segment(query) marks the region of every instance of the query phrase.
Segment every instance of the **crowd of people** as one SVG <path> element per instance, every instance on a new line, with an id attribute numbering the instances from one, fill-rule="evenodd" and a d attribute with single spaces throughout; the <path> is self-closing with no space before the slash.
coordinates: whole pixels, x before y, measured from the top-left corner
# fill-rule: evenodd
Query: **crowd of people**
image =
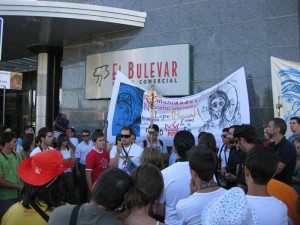
<path id="1" fill-rule="evenodd" d="M 75 128 L 67 127 L 56 132 L 46 127 L 41 128 L 35 137 L 33 126 L 26 126 L 21 139 L 9 128 L 4 126 L 1 131 L 0 178 L 0 220 L 3 225 L 21 224 L 54 225 L 82 224 L 169 225 L 200 225 L 230 224 L 239 225 L 282 225 L 286 224 L 295 225 L 300 224 L 300 117 L 291 117 L 290 122 L 291 137 L 284 137 L 288 128 L 286 122 L 280 118 L 274 118 L 269 121 L 264 129 L 265 140 L 259 140 L 255 128 L 249 124 L 234 125 L 223 128 L 221 137 L 223 144 L 217 147 L 214 134 L 206 131 L 199 133 L 197 141 L 191 131 L 181 130 L 174 135 L 171 153 L 159 137 L 160 130 L 156 123 L 149 127 L 147 138 L 140 143 L 136 143 L 136 137 L 131 127 L 123 126 L 114 143 L 108 144 L 103 130 L 97 129 L 92 133 L 87 129 L 81 131 L 80 143 Z"/>

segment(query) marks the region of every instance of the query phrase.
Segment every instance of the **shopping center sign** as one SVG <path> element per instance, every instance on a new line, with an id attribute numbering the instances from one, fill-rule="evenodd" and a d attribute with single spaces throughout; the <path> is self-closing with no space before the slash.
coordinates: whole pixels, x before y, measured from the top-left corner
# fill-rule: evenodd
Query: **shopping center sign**
<path id="1" fill-rule="evenodd" d="M 151 85 L 155 84 L 155 91 L 161 95 L 168 96 L 185 96 L 190 94 L 190 45 L 186 44 L 180 44 L 176 45 L 160 46 L 112 52 L 100 54 L 88 55 L 86 61 L 86 78 L 85 99 L 97 99 L 110 98 L 112 93 L 113 85 L 116 78 L 116 74 L 118 70 L 127 76 L 130 80 L 146 89 L 150 89 Z"/>

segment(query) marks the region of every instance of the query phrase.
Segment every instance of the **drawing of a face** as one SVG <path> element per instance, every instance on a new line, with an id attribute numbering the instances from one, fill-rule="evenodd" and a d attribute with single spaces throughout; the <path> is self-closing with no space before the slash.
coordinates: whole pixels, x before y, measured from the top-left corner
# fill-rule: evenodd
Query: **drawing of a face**
<path id="1" fill-rule="evenodd" d="M 213 99 L 211 103 L 212 111 L 212 116 L 218 118 L 220 118 L 222 114 L 222 110 L 225 104 L 225 100 L 222 98 L 220 97 L 216 97 L 218 98 Z"/>

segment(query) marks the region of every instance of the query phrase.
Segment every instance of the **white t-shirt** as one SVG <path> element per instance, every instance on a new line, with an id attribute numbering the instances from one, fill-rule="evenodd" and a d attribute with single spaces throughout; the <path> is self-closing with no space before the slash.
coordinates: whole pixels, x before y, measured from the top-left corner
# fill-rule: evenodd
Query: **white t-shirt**
<path id="1" fill-rule="evenodd" d="M 207 193 L 200 193 L 196 192 L 187 198 L 185 199 L 180 200 L 177 205 L 176 208 L 177 215 L 180 221 L 180 224 L 193 225 L 200 225 L 201 223 L 201 217 L 202 211 L 208 202 L 226 193 L 227 189 L 219 188 L 218 190 Z"/>
<path id="2" fill-rule="evenodd" d="M 176 206 L 179 200 L 187 198 L 190 194 L 190 181 L 191 177 L 189 165 L 188 161 L 184 162 L 178 162 L 162 170 L 162 173 L 164 181 L 164 189 L 163 194 L 159 202 L 165 204 L 165 224 L 172 225 L 179 225 L 180 223 L 176 211 Z"/>
<path id="3" fill-rule="evenodd" d="M 124 147 L 129 156 L 129 157 L 133 163 L 137 166 L 141 165 L 140 164 L 140 160 L 143 150 L 144 149 L 140 146 L 134 143 L 128 147 Z M 126 154 L 122 149 L 118 162 L 118 168 L 121 169 L 122 169 L 128 172 L 127 169 L 127 163 L 125 163 L 126 159 Z M 111 159 L 115 157 L 117 152 L 117 146 L 114 146 L 110 152 L 110 157 Z"/>
<path id="4" fill-rule="evenodd" d="M 33 150 L 30 154 L 30 158 L 31 157 L 36 154 L 40 152 L 41 152 L 41 148 L 39 146 L 34 149 Z M 48 145 L 47 149 L 43 149 L 43 151 L 46 150 L 53 150 L 53 148 L 49 146 Z"/>
<path id="5" fill-rule="evenodd" d="M 78 139 L 75 137 L 71 137 L 73 138 L 69 138 L 69 139 L 71 142 L 75 147 L 76 148 L 79 143 Z"/>
<path id="6" fill-rule="evenodd" d="M 77 146 L 75 152 L 75 158 L 78 159 L 79 157 L 79 163 L 85 165 L 86 165 L 86 157 L 87 155 L 91 150 L 94 146 L 93 147 L 93 143 L 90 139 L 88 143 L 87 143 L 84 141 L 80 142 Z"/>
<path id="7" fill-rule="evenodd" d="M 66 150 L 62 150 L 60 151 L 62 155 L 64 160 L 67 161 L 69 161 L 71 158 L 70 150 L 64 149 Z M 65 173 L 70 172 L 72 172 L 72 168 L 68 168 L 68 169 L 64 171 Z"/>
<path id="8" fill-rule="evenodd" d="M 288 220 L 287 207 L 283 202 L 274 197 L 270 196 L 255 196 L 247 195 L 247 197 L 248 201 L 252 204 L 255 209 L 260 221 L 260 225 L 272 224 L 273 225 L 286 225 L 288 224 Z"/>

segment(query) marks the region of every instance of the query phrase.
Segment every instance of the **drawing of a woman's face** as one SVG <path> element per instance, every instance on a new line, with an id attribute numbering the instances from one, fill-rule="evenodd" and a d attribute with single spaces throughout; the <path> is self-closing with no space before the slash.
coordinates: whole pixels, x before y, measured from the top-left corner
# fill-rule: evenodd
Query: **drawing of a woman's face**
<path id="1" fill-rule="evenodd" d="M 212 115 L 213 117 L 220 118 L 222 114 L 222 110 L 225 104 L 225 100 L 221 97 L 217 97 L 215 98 L 211 101 Z"/>

